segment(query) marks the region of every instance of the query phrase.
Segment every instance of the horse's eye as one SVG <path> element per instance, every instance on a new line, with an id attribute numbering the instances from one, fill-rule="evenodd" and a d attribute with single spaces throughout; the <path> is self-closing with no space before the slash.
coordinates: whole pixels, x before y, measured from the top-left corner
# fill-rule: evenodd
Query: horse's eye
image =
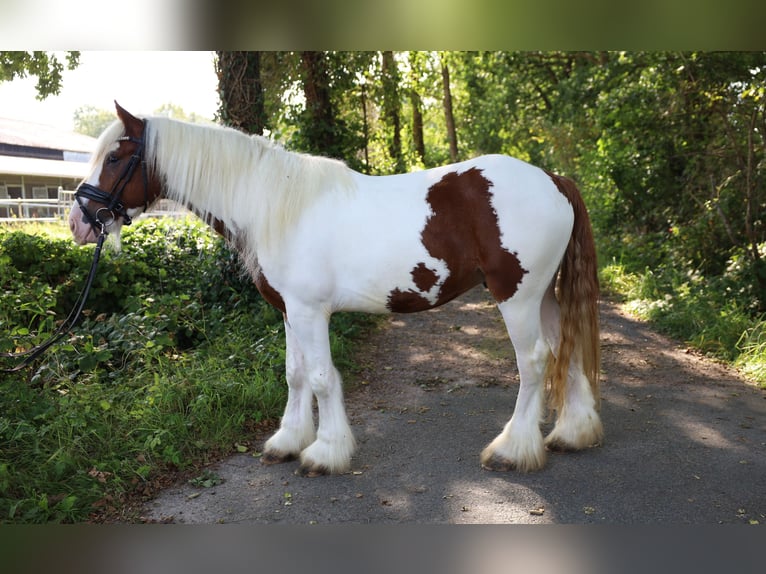
<path id="1" fill-rule="evenodd" d="M 115 163 L 119 161 L 119 160 L 115 155 L 110 153 L 110 154 L 107 155 L 106 162 L 109 164 Z"/>

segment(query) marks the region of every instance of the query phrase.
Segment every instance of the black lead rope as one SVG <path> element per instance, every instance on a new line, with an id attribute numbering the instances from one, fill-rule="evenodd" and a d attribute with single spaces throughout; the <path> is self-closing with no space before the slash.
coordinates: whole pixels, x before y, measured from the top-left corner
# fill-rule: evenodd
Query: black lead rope
<path id="1" fill-rule="evenodd" d="M 120 176 L 114 184 L 110 194 L 95 186 L 84 182 L 78 186 L 75 197 L 84 217 L 98 235 L 93 261 L 84 287 L 75 303 L 75 307 L 50 338 L 43 343 L 27 351 L 18 353 L 0 353 L 0 358 L 23 359 L 17 366 L 8 369 L 2 368 L 0 372 L 16 372 L 28 366 L 45 351 L 69 333 L 79 320 L 89 294 L 96 272 L 103 244 L 107 234 L 106 229 L 120 216 L 124 225 L 130 225 L 132 220 L 121 200 L 122 193 L 138 167 L 141 166 L 144 188 L 144 212 L 148 203 L 148 181 L 145 163 L 143 159 L 144 139 L 124 136 L 117 141 L 128 141 L 137 144 L 137 148 Z M 90 214 L 83 199 L 105 204 L 94 214 Z"/>
<path id="2" fill-rule="evenodd" d="M 18 353 L 0 353 L 0 357 L 17 359 L 24 358 L 19 364 L 12 368 L 2 368 L 0 372 L 10 373 L 19 371 L 27 367 L 50 347 L 59 341 L 71 331 L 80 318 L 88 297 L 97 269 L 103 244 L 107 235 L 103 227 L 98 238 L 91 267 L 85 284 L 75 303 L 74 307 L 68 316 L 49 339 L 34 348 Z"/>

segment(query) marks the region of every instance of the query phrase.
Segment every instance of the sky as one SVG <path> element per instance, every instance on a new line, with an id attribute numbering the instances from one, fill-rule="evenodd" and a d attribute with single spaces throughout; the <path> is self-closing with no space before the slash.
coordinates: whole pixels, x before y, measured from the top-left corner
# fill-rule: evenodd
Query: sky
<path id="1" fill-rule="evenodd" d="M 132 114 L 148 115 L 163 105 L 169 103 L 179 106 L 188 114 L 193 113 L 212 120 L 218 108 L 217 79 L 214 68 L 212 52 L 128 51 L 82 51 L 80 57 L 80 64 L 75 70 L 63 72 L 63 87 L 59 96 L 50 96 L 42 101 L 36 99 L 36 77 L 0 82 L 0 116 L 48 125 L 72 131 L 75 110 L 86 105 L 113 111 L 115 99 Z"/>

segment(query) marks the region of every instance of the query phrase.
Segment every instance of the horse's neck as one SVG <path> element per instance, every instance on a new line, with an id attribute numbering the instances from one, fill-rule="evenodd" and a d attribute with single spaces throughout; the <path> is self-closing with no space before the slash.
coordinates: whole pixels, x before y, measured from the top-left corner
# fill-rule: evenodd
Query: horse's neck
<path id="1" fill-rule="evenodd" d="M 166 173 L 167 196 L 185 205 L 220 233 L 251 256 L 263 249 L 277 249 L 285 235 L 315 201 L 329 193 L 348 192 L 356 187 L 349 169 L 340 162 L 296 153 L 285 150 L 260 137 L 249 137 L 226 131 L 205 133 L 201 131 L 185 158 L 179 148 L 193 138 L 179 139 L 179 133 L 170 138 L 157 161 Z"/>
<path id="2" fill-rule="evenodd" d="M 220 234 L 228 238 L 234 235 L 237 226 L 235 222 L 241 219 L 244 208 L 242 190 L 251 189 L 258 183 L 253 178 L 253 174 L 257 174 L 257 169 L 248 162 L 250 155 L 240 147 L 225 148 L 225 141 L 218 142 L 212 138 L 206 148 L 200 148 L 185 158 L 185 162 L 172 158 L 164 168 L 165 183 L 164 196 L 181 204 L 201 218 Z M 168 159 L 169 150 L 163 158 Z"/>

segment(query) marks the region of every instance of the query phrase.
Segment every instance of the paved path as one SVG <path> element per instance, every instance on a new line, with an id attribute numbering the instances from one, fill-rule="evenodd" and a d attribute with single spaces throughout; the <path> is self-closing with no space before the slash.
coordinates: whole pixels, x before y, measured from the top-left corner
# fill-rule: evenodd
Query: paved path
<path id="1" fill-rule="evenodd" d="M 494 473 L 482 470 L 477 457 L 482 449 L 500 430 L 511 413 L 519 382 L 500 316 L 481 288 L 460 299 L 429 313 L 391 317 L 360 354 L 361 373 L 348 377 L 347 407 L 359 446 L 350 474 L 310 479 L 293 475 L 297 462 L 265 467 L 250 453 L 240 454 L 210 468 L 224 482 L 208 489 L 183 484 L 169 489 L 144 507 L 145 518 L 183 523 L 562 523 L 681 524 L 766 523 L 766 393 L 743 381 L 733 371 L 692 354 L 620 312 L 618 306 L 606 302 L 602 307 L 603 381 L 602 415 L 607 439 L 602 447 L 574 454 L 550 453 L 546 469 L 532 474 Z"/>

